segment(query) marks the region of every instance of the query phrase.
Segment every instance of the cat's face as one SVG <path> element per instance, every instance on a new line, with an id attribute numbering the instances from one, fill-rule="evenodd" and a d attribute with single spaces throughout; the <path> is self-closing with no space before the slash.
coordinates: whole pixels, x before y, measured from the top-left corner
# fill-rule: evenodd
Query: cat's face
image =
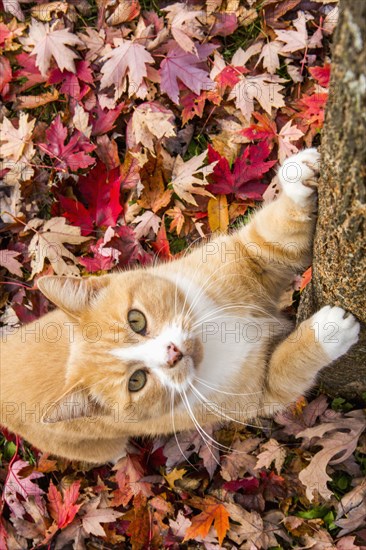
<path id="1" fill-rule="evenodd" d="M 75 405 L 70 417 L 82 416 L 86 405 L 90 408 L 86 415 L 93 414 L 93 402 L 104 408 L 112 408 L 114 416 L 122 417 L 130 411 L 132 422 L 158 416 L 169 411 L 172 399 L 176 400 L 179 392 L 187 388 L 203 358 L 203 348 L 200 337 L 193 330 L 196 320 L 183 293 L 173 282 L 143 271 L 121 273 L 112 277 L 92 278 L 83 282 L 58 278 L 62 285 L 54 280 L 54 288 L 41 288 L 54 302 L 76 318 L 69 362 L 67 366 L 68 385 L 73 388 L 71 400 L 78 399 L 84 403 L 79 409 Z M 50 277 L 42 280 L 50 286 Z M 80 285 L 92 285 L 86 290 Z M 75 305 L 79 298 L 82 304 Z M 100 288 L 93 288 L 94 283 Z M 70 403 L 70 392 L 67 397 Z"/>

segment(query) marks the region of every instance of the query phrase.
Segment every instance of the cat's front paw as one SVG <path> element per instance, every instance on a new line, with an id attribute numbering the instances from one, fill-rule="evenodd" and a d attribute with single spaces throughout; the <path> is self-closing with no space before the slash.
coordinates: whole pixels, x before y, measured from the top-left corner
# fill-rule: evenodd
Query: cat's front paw
<path id="1" fill-rule="evenodd" d="M 306 201 L 315 191 L 317 184 L 317 178 L 319 174 L 320 159 L 320 155 L 315 148 L 308 148 L 286 159 L 280 169 L 278 174 L 284 193 L 292 199 L 296 203 L 302 206 Z"/>
<path id="2" fill-rule="evenodd" d="M 311 327 L 314 331 L 316 341 L 320 343 L 323 349 L 332 362 L 333 361 L 346 353 L 358 340 L 360 328 L 360 324 L 352 314 L 348 313 L 343 309 L 339 307 L 325 306 L 312 317 Z"/>

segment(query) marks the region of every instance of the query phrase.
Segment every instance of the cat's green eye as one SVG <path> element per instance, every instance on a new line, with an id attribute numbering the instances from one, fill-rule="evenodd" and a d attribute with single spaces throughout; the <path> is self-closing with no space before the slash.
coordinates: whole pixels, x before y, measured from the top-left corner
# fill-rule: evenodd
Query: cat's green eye
<path id="1" fill-rule="evenodd" d="M 132 392 L 136 392 L 142 389 L 145 385 L 147 381 L 147 375 L 145 371 L 143 370 L 136 370 L 132 375 L 129 380 L 128 385 L 128 389 Z"/>
<path id="2" fill-rule="evenodd" d="M 146 331 L 147 323 L 146 318 L 142 312 L 138 310 L 130 310 L 128 313 L 128 322 L 133 331 L 136 333 L 144 335 Z"/>

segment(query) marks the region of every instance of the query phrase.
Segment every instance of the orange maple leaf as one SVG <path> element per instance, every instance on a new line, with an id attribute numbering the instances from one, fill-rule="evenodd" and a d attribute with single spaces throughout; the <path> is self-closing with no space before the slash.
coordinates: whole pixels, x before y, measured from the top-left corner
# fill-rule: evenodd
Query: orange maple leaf
<path id="1" fill-rule="evenodd" d="M 304 288 L 308 285 L 312 278 L 312 267 L 310 267 L 303 273 L 301 281 L 300 291 L 304 290 Z"/>
<path id="2" fill-rule="evenodd" d="M 200 509 L 203 511 L 198 515 L 193 517 L 191 526 L 188 528 L 183 542 L 200 536 L 200 537 L 205 538 L 213 524 L 218 536 L 219 544 L 222 545 L 225 536 L 229 527 L 229 515 L 225 507 L 221 502 L 210 496 L 203 499 L 196 497 L 192 499 L 190 503 L 195 507 Z"/>

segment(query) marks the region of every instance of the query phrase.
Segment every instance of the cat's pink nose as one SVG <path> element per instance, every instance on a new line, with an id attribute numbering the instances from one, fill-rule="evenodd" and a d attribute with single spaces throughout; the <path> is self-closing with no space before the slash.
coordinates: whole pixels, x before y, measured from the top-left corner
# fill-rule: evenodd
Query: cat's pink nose
<path id="1" fill-rule="evenodd" d="M 183 355 L 181 351 L 172 343 L 168 346 L 168 363 L 169 367 L 172 367 L 178 362 L 182 359 Z"/>

